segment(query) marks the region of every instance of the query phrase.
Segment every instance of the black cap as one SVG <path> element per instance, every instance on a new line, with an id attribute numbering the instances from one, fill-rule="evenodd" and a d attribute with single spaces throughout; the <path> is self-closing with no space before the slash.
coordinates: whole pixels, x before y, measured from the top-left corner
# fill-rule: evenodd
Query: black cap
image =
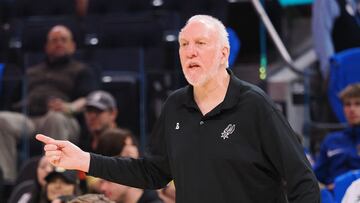
<path id="1" fill-rule="evenodd" d="M 56 177 L 60 177 L 64 179 L 65 181 L 69 183 L 74 184 L 78 183 L 78 178 L 77 174 L 78 174 L 76 170 L 68 170 L 58 167 L 53 170 L 55 171 L 50 172 L 45 178 L 46 181 L 49 182 L 54 178 Z"/>
<path id="2" fill-rule="evenodd" d="M 105 111 L 106 110 L 116 109 L 118 107 L 114 98 L 110 93 L 104 91 L 98 90 L 100 91 L 95 91 L 89 94 L 86 99 L 86 106 L 89 107 L 94 107 L 101 110 Z"/>

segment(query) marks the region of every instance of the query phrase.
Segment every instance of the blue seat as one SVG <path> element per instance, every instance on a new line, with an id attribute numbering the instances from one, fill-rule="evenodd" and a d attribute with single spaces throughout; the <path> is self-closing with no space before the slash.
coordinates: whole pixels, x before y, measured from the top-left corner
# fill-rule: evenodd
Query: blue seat
<path id="1" fill-rule="evenodd" d="M 348 85 L 354 83 L 360 82 L 360 48 L 352 48 L 338 53 L 334 55 L 331 59 L 331 63 L 329 79 L 328 88 L 328 96 L 330 104 L 333 110 L 336 115 L 339 122 L 346 122 L 346 120 L 343 112 L 342 103 L 337 94 L 342 90 Z"/>
<path id="2" fill-rule="evenodd" d="M 341 175 L 337 177 L 336 176 L 334 183 L 335 183 L 334 192 L 335 201 L 340 203 L 347 189 L 351 184 L 353 181 L 359 178 L 360 178 L 360 170 L 353 170 L 355 171 L 350 171 Z"/>
<path id="3" fill-rule="evenodd" d="M 240 39 L 239 39 L 237 34 L 236 33 L 232 28 L 228 27 L 226 29 L 229 35 L 230 50 L 229 63 L 229 68 L 232 68 L 235 62 L 240 50 Z"/>
<path id="4" fill-rule="evenodd" d="M 321 192 L 321 202 L 324 203 L 335 203 L 334 197 L 332 193 L 327 189 L 326 188 L 322 188 L 320 192 Z"/>

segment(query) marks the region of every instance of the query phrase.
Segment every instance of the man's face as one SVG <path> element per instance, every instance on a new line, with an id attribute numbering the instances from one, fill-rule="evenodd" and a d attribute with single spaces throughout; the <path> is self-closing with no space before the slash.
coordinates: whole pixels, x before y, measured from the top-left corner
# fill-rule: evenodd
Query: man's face
<path id="1" fill-rule="evenodd" d="M 183 72 L 187 80 L 191 85 L 196 86 L 203 85 L 210 79 L 216 76 L 217 72 L 226 61 L 223 48 L 227 49 L 221 46 L 219 38 L 218 33 L 215 26 L 211 24 L 198 21 L 193 21 L 195 22 L 191 22 L 184 27 L 179 35 L 179 53 Z"/>
<path id="2" fill-rule="evenodd" d="M 125 198 L 127 192 L 129 188 L 128 186 L 123 185 L 115 183 L 105 180 L 101 179 L 99 185 L 100 183 L 100 190 L 102 194 L 103 194 L 111 200 L 117 202 L 123 202 Z"/>
<path id="3" fill-rule="evenodd" d="M 88 128 L 91 133 L 94 133 L 99 132 L 103 130 L 112 125 L 115 121 L 117 114 L 116 110 L 113 110 L 103 111 L 99 109 L 92 107 L 87 107 L 85 111 L 85 120 Z"/>
<path id="4" fill-rule="evenodd" d="M 64 57 L 62 56 L 71 55 L 75 52 L 75 44 L 72 38 L 72 35 L 69 30 L 65 27 L 61 26 L 57 26 L 53 28 L 49 32 L 48 36 L 47 41 L 45 48 L 46 53 L 50 59 Z"/>
<path id="5" fill-rule="evenodd" d="M 344 113 L 347 120 L 350 125 L 359 125 L 360 123 L 360 98 L 356 98 L 348 98 L 344 100 L 343 109 L 344 107 Z"/>

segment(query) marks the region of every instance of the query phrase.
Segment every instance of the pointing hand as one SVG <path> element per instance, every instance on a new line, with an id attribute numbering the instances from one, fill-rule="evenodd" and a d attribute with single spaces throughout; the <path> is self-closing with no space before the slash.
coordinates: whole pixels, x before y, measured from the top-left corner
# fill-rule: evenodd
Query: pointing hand
<path id="1" fill-rule="evenodd" d="M 55 166 L 60 167 L 67 169 L 74 169 L 83 171 L 88 173 L 90 162 L 90 154 L 81 150 L 80 148 L 68 141 L 56 140 L 50 137 L 41 134 L 37 134 L 36 139 L 44 143 L 45 145 L 44 147 L 45 155 L 49 162 Z"/>

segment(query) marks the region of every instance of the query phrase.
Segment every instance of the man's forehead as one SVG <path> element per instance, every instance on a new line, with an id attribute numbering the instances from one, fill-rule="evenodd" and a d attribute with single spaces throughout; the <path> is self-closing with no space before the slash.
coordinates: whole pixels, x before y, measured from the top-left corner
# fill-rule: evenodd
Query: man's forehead
<path id="1" fill-rule="evenodd" d="M 62 37 L 71 37 L 71 33 L 70 30 L 66 29 L 68 28 L 62 27 L 58 26 L 60 27 L 56 27 L 52 29 L 51 30 L 49 33 L 48 38 L 52 38 L 61 36 Z"/>
<path id="2" fill-rule="evenodd" d="M 180 39 L 186 36 L 186 35 L 190 34 L 193 36 L 200 35 L 198 36 L 205 35 L 210 35 L 216 31 L 214 24 L 208 22 L 203 20 L 197 20 L 195 21 L 190 22 L 180 31 L 179 35 Z"/>

